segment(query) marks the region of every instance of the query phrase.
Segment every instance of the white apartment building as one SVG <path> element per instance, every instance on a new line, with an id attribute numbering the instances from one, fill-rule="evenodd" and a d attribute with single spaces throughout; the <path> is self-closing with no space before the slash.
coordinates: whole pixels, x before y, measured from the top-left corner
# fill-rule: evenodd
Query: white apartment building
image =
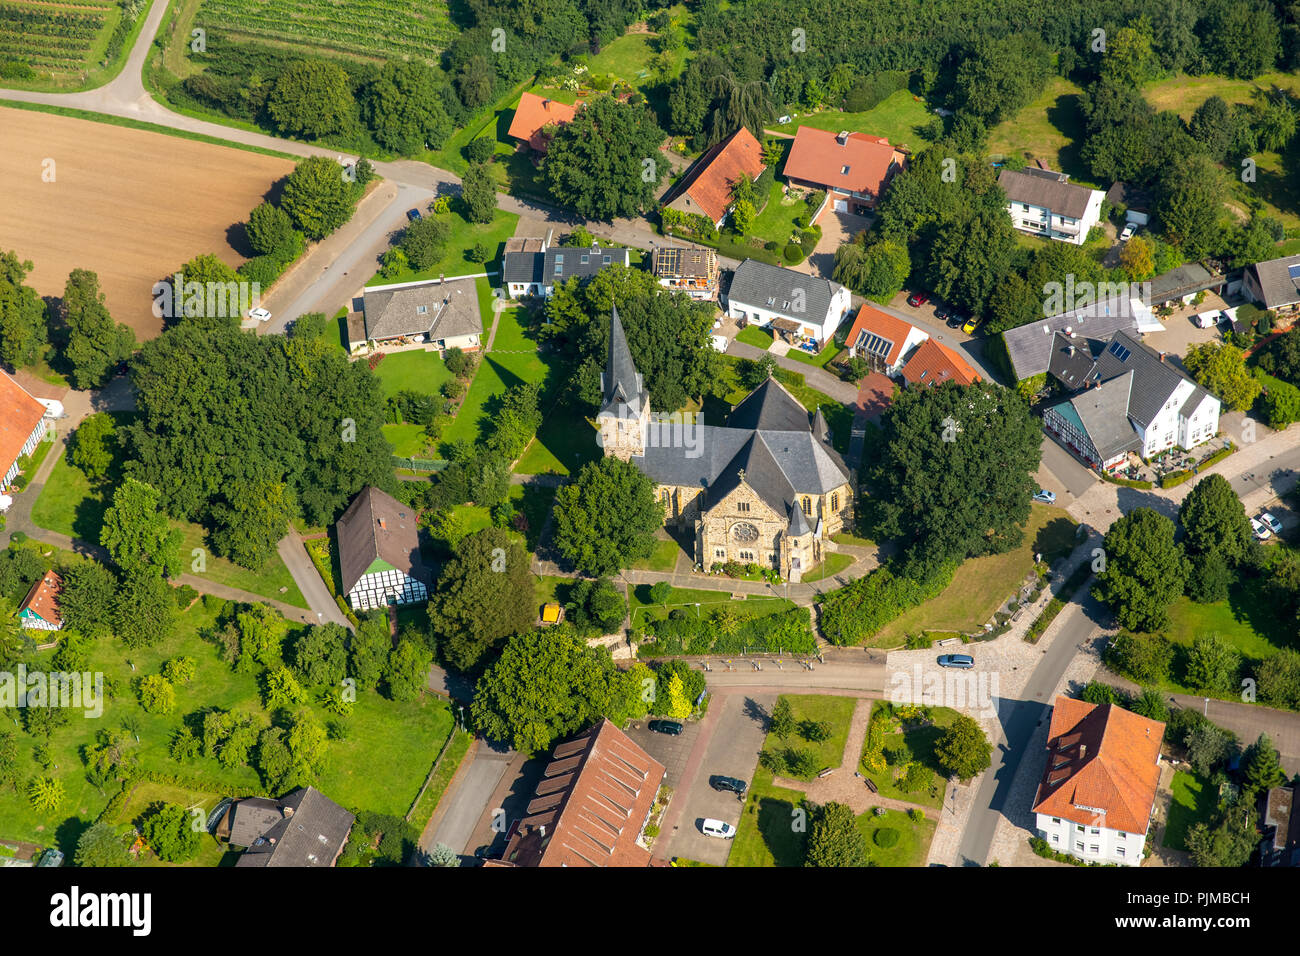
<path id="1" fill-rule="evenodd" d="M 1100 222 L 1101 208 L 1105 195 L 1102 191 L 1069 184 L 1068 175 L 1044 169 L 1027 168 L 1023 170 L 1004 169 L 999 176 L 999 184 L 1007 195 L 1007 208 L 1015 228 L 1021 231 L 1051 239 L 1081 245 L 1086 241 L 1089 231 Z"/>

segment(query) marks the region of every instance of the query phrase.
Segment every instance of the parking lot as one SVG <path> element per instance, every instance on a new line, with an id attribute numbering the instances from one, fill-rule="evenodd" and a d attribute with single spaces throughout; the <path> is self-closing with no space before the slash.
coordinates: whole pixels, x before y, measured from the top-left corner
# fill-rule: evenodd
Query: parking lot
<path id="1" fill-rule="evenodd" d="M 710 705 L 711 712 L 705 722 L 711 731 L 703 755 L 690 780 L 682 780 L 690 753 L 700 739 L 701 723 L 688 723 L 681 737 L 669 737 L 649 731 L 642 720 L 629 733 L 633 740 L 667 768 L 666 783 L 674 789 L 673 803 L 679 811 L 672 831 L 661 834 L 662 847 L 656 847 L 657 857 L 681 857 L 716 865 L 725 865 L 732 841 L 701 834 L 700 822 L 709 817 L 737 826 L 744 804 L 734 793 L 714 791 L 709 782 L 710 776 L 723 775 L 751 782 L 765 735 L 765 719 L 776 700 L 777 694 L 715 693 Z"/>

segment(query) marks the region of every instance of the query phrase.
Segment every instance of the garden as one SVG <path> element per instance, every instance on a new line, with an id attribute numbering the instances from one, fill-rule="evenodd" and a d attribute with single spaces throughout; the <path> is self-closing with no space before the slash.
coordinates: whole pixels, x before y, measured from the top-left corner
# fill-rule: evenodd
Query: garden
<path id="1" fill-rule="evenodd" d="M 935 756 L 935 746 L 958 715 L 956 711 L 945 707 L 899 706 L 884 702 L 875 702 L 864 743 L 860 771 L 875 784 L 880 795 L 926 806 L 937 810 L 942 806 L 944 782 L 948 775 Z"/>

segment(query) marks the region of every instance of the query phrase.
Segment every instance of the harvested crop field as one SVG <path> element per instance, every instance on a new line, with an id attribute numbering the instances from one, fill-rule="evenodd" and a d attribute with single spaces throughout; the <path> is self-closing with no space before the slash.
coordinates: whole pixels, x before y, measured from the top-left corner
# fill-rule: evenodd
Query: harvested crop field
<path id="1" fill-rule="evenodd" d="M 12 250 L 35 266 L 27 281 L 43 296 L 60 296 L 70 270 L 84 267 L 98 273 L 112 317 L 130 325 L 142 340 L 159 334 L 163 322 L 152 313 L 151 287 L 196 255 L 212 252 L 234 267 L 243 262 L 242 231 L 236 226 L 294 166 L 286 159 L 139 130 L 27 110 L 0 108 L 0 128 L 4 128 L 6 149 L 0 152 L 0 180 L 6 184 L 5 208 L 0 216 L 0 249 Z"/>

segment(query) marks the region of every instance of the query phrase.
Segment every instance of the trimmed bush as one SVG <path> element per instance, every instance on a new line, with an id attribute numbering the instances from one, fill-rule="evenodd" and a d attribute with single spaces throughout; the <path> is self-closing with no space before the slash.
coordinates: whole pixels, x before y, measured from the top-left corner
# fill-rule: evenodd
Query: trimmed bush
<path id="1" fill-rule="evenodd" d="M 895 828 L 880 827 L 873 834 L 873 842 L 878 846 L 882 848 L 890 848 L 898 844 L 899 840 L 899 833 Z"/>
<path id="2" fill-rule="evenodd" d="M 789 242 L 785 247 L 782 254 L 785 261 L 792 265 L 797 264 L 804 259 L 804 252 L 801 246 L 793 242 Z"/>

